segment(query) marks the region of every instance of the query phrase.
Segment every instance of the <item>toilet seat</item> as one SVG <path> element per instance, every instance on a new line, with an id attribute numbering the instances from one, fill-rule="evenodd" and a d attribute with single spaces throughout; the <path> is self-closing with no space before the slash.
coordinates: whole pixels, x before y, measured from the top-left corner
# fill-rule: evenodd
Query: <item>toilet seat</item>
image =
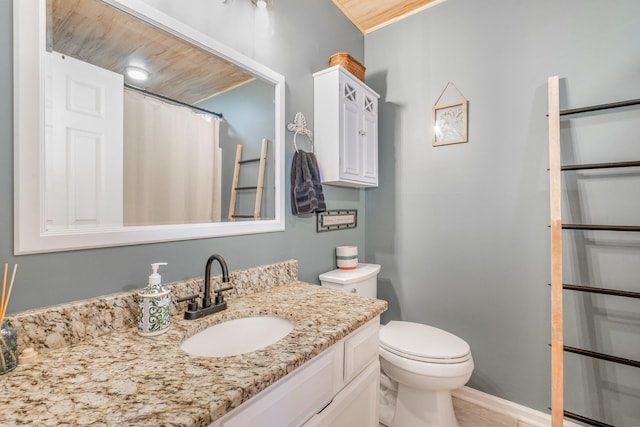
<path id="1" fill-rule="evenodd" d="M 434 327 L 417 323 L 402 321 L 392 321 L 381 328 L 379 336 L 380 340 L 380 347 L 387 351 L 400 357 L 420 362 L 439 364 L 449 364 L 464 363 L 472 357 L 469 345 L 463 340 L 455 335 Z"/>

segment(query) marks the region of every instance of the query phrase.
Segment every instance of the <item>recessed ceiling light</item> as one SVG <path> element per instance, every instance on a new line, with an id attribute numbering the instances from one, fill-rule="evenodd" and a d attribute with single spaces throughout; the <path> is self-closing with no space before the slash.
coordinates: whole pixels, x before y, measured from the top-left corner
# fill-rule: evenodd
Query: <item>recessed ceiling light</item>
<path id="1" fill-rule="evenodd" d="M 127 76 L 131 79 L 138 81 L 144 81 L 148 79 L 149 75 L 148 71 L 145 70 L 141 68 L 132 66 L 130 66 L 125 68 L 125 72 Z"/>

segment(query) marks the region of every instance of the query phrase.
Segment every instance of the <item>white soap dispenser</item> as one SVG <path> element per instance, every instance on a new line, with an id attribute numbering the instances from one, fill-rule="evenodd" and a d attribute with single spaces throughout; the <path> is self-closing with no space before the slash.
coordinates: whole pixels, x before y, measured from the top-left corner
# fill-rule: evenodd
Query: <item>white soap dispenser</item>
<path id="1" fill-rule="evenodd" d="M 158 273 L 159 266 L 164 265 L 169 265 L 165 262 L 151 264 L 152 269 L 152 273 L 149 277 L 148 286 L 138 293 L 138 334 L 144 336 L 153 336 L 161 334 L 168 330 L 170 322 L 170 291 L 165 287 L 161 285 L 161 277 Z"/>

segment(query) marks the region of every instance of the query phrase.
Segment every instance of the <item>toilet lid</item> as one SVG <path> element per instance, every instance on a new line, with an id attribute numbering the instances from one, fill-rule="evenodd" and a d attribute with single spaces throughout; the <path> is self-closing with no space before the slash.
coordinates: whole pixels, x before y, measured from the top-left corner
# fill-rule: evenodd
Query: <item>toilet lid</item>
<path id="1" fill-rule="evenodd" d="M 427 325 L 402 321 L 392 321 L 381 328 L 379 337 L 381 347 L 399 356 L 415 360 L 436 363 L 460 363 L 470 358 L 470 347 L 464 340 L 446 331 Z"/>
<path id="2" fill-rule="evenodd" d="M 373 264 L 359 263 L 355 269 L 347 270 L 341 269 L 337 269 L 324 273 L 319 276 L 319 280 L 323 281 L 346 285 L 362 281 L 378 274 L 380 270 L 381 266 L 377 264 Z"/>

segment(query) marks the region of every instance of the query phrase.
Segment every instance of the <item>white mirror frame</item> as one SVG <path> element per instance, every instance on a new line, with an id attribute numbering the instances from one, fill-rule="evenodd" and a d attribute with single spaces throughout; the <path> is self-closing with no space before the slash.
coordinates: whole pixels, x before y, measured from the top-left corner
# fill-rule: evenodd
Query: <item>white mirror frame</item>
<path id="1" fill-rule="evenodd" d="M 203 49 L 226 59 L 254 75 L 274 84 L 275 88 L 275 219 L 269 220 L 157 226 L 122 227 L 92 231 L 47 232 L 44 227 L 44 157 L 44 58 L 46 35 L 46 0 L 13 0 L 14 46 L 14 251 L 16 255 L 135 244 L 283 231 L 285 227 L 284 211 L 284 140 L 285 80 L 283 76 L 138 0 L 103 0 L 128 13 Z"/>

